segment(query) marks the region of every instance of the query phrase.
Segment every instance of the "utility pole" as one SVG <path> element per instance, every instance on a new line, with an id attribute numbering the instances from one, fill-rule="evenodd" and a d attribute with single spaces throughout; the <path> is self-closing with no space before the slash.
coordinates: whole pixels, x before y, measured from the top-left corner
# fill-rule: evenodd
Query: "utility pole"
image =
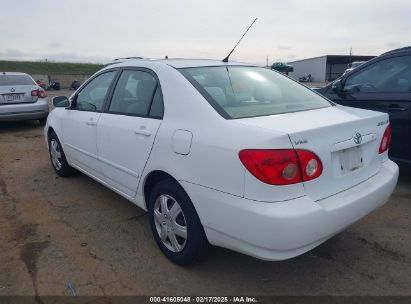
<path id="1" fill-rule="evenodd" d="M 268 63 L 268 57 L 269 59 L 268 55 L 266 58 L 266 66 L 268 67 L 269 66 Z"/>
<path id="2" fill-rule="evenodd" d="M 352 63 L 352 47 L 350 47 L 349 57 L 350 55 L 349 60 L 349 67 L 351 67 Z"/>

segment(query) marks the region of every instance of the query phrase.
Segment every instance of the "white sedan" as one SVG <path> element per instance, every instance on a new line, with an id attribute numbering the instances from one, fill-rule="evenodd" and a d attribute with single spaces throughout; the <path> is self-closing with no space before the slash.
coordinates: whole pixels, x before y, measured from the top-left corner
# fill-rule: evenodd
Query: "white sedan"
<path id="1" fill-rule="evenodd" d="M 55 108 L 50 114 L 45 128 L 45 135 L 54 169 L 59 176 L 68 176 L 76 169 L 90 176 L 148 212 L 152 231 L 158 246 L 169 259 L 178 264 L 187 264 L 202 258 L 209 244 L 227 248 L 266 260 L 281 260 L 291 258 L 310 250 L 385 203 L 394 189 L 398 178 L 398 166 L 388 159 L 391 131 L 387 114 L 336 105 L 296 82 L 272 70 L 238 63 L 203 60 L 125 60 L 106 67 L 94 75 L 70 97 L 56 97 L 53 101 Z"/>
<path id="2" fill-rule="evenodd" d="M 37 84 L 30 75 L 25 73 L 11 72 L 0 72 L 0 121 L 38 120 L 41 125 L 45 125 L 49 111 L 46 91 Z"/>

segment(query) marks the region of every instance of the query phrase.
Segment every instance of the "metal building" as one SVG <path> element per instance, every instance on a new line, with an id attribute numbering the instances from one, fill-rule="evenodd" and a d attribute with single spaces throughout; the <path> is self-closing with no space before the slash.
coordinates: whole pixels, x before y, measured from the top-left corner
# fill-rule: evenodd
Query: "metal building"
<path id="1" fill-rule="evenodd" d="M 295 61 L 287 63 L 294 67 L 294 71 L 289 73 L 289 76 L 297 80 L 301 77 L 306 77 L 310 74 L 312 77 L 312 81 L 319 82 L 332 81 L 336 79 L 343 74 L 348 67 L 349 63 L 356 61 L 368 61 L 376 56 L 340 55 L 325 55 L 323 56 L 317 57 Z"/>

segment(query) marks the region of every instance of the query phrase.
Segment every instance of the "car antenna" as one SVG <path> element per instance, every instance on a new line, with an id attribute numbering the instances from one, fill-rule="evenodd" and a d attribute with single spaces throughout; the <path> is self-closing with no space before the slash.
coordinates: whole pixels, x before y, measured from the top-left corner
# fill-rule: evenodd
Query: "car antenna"
<path id="1" fill-rule="evenodd" d="M 237 43 L 227 56 L 221 61 L 224 62 L 228 62 L 228 60 L 230 56 L 238 45 L 247 33 L 249 30 L 257 20 L 259 18 L 255 18 L 251 24 L 244 33 L 241 37 Z"/>

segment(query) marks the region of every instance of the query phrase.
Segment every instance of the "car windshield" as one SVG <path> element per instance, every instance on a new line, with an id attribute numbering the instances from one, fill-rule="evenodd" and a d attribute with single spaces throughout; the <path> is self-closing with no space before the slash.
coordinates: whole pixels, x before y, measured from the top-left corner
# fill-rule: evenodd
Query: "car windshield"
<path id="1" fill-rule="evenodd" d="M 31 78 L 29 76 L 25 75 L 0 75 L 0 86 L 8 86 L 27 85 L 33 85 L 35 84 Z"/>
<path id="2" fill-rule="evenodd" d="M 207 100 L 221 116 L 227 119 L 263 116 L 316 109 L 332 106 L 330 102 L 309 89 L 286 77 L 281 74 L 265 68 L 242 66 L 220 66 L 216 67 L 205 67 L 183 68 L 179 70 Z"/>

